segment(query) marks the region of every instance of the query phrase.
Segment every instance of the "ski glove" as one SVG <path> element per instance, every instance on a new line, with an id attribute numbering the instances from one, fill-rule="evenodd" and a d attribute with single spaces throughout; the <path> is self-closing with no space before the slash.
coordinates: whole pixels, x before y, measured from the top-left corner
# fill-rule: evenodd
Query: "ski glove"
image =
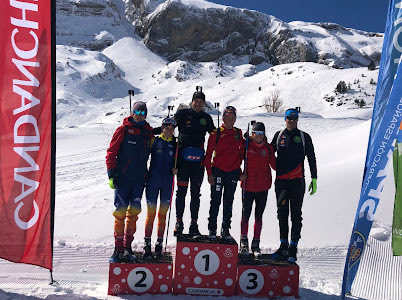
<path id="1" fill-rule="evenodd" d="M 114 184 L 114 180 L 115 179 L 111 178 L 109 180 L 109 187 L 112 189 L 116 189 L 116 188 Z"/>
<path id="2" fill-rule="evenodd" d="M 116 173 L 116 169 L 109 169 L 107 170 L 108 176 L 109 180 L 110 179 L 115 177 Z"/>
<path id="3" fill-rule="evenodd" d="M 317 178 L 312 178 L 312 180 L 309 186 L 308 192 L 309 191 L 310 191 L 310 195 L 312 195 L 316 193 L 317 189 Z"/>

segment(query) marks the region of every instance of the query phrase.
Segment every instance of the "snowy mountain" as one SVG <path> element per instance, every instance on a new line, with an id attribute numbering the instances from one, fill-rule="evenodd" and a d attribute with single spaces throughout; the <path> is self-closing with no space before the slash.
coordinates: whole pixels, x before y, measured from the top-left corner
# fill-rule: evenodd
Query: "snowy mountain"
<path id="1" fill-rule="evenodd" d="M 336 24 L 326 23 L 319 24 L 300 22 L 293 22 L 289 24 L 274 17 L 250 10 L 227 7 L 209 3 L 201 0 L 146 1 L 133 1 L 132 4 L 137 10 L 133 12 L 137 31 L 143 38 L 148 48 L 171 61 L 178 59 L 200 61 L 216 61 L 235 64 L 241 59 L 251 64 L 256 65 L 265 62 L 273 65 L 297 62 L 316 62 L 325 64 L 335 67 L 349 67 L 366 66 L 372 61 L 378 64 L 381 51 L 382 36 L 375 33 L 369 33 L 340 26 Z"/>
<path id="2" fill-rule="evenodd" d="M 257 66 L 263 62 L 274 65 L 297 62 L 316 62 L 339 68 L 367 66 L 372 62 L 378 65 L 381 51 L 382 35 L 343 27 L 339 25 L 328 23 L 284 22 L 274 17 L 250 10 L 233 8 L 214 4 L 201 0 L 171 0 L 167 1 L 153 0 L 125 0 L 125 11 L 121 7 L 121 1 L 106 1 L 88 0 L 84 1 L 60 0 L 58 12 L 60 21 L 57 26 L 58 40 L 73 46 L 82 46 L 90 50 L 101 50 L 111 44 L 120 34 L 116 32 L 128 19 L 134 24 L 136 32 L 144 39 L 144 43 L 149 49 L 170 61 L 181 60 L 189 60 L 201 62 L 213 61 L 229 64 L 249 63 Z M 91 27 L 87 23 L 77 32 L 64 22 L 79 21 L 81 17 L 91 21 Z"/>
<path id="3" fill-rule="evenodd" d="M 147 119 L 155 128 L 167 114 L 167 105 L 189 104 L 196 85 L 202 85 L 209 107 L 219 101 L 221 109 L 232 104 L 239 110 L 236 125 L 244 131 L 251 119 L 265 122 L 268 139 L 284 127 L 283 110 L 289 107 L 301 106 L 300 128 L 312 135 L 318 163 L 318 192 L 312 196 L 307 193 L 304 200 L 302 237 L 299 248 L 300 294 L 303 299 L 330 299 L 339 297 L 345 256 L 359 197 L 378 71 L 366 68 L 371 61 L 378 65 L 381 50 L 382 36 L 332 24 L 298 22 L 286 23 L 274 17 L 256 12 L 222 6 L 199 0 L 57 0 L 57 157 L 54 276 L 59 286 L 48 286 L 48 272 L 32 266 L 13 264 L 0 260 L 0 299 L 107 299 L 107 259 L 113 250 L 113 191 L 108 187 L 105 162 L 106 151 L 115 129 L 129 113 L 128 89 L 135 89 L 133 100 L 144 100 L 148 107 Z M 394 194 L 394 186 L 390 175 L 385 186 L 383 199 L 378 208 L 371 238 L 383 244 L 389 243 Z M 279 245 L 275 192 L 270 189 L 264 219 L 262 247 L 264 252 L 273 252 Z M 205 179 L 201 189 L 200 220 L 208 219 L 210 188 Z M 146 208 L 143 198 L 134 246 L 137 250 L 142 250 Z M 267 114 L 263 101 L 277 91 L 283 103 L 281 112 Z M 232 234 L 237 240 L 240 232 L 240 213 L 234 213 Z M 238 187 L 234 202 L 234 211 L 241 212 L 241 191 Z M 380 299 L 369 292 L 356 290 L 355 294 L 363 298 Z M 173 225 L 169 229 L 168 249 L 174 251 Z M 345 82 L 346 90 L 334 91 L 341 80 Z M 188 229 L 189 213 L 185 208 L 185 233 Z M 215 123 L 219 114 L 215 109 L 209 109 Z M 207 233 L 207 223 L 200 221 L 200 231 Z M 306 182 L 310 182 L 309 170 L 306 163 Z M 176 204 L 172 201 L 172 225 Z M 178 299 L 167 295 L 164 299 Z"/>

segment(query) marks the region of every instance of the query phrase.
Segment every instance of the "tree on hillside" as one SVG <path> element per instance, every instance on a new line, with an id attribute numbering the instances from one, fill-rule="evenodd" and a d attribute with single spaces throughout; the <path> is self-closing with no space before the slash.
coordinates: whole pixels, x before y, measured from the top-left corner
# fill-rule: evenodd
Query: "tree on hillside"
<path id="1" fill-rule="evenodd" d="M 262 107 L 268 112 L 278 112 L 281 110 L 282 106 L 283 103 L 281 98 L 280 97 L 280 91 L 277 89 L 276 89 L 268 96 L 263 99 L 263 102 Z"/>
<path id="2" fill-rule="evenodd" d="M 343 81 L 341 80 L 337 85 L 335 89 L 335 92 L 340 93 L 345 93 L 348 89 L 347 85 L 346 85 L 345 81 Z"/>
<path id="3" fill-rule="evenodd" d="M 375 65 L 374 61 L 371 61 L 367 68 L 371 71 L 376 69 L 376 65 Z"/>

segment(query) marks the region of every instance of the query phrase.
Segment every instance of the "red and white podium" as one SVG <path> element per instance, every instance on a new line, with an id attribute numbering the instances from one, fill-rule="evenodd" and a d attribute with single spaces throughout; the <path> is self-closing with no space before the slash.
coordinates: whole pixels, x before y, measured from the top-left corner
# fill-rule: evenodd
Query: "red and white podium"
<path id="1" fill-rule="evenodd" d="M 174 294 L 198 295 L 219 296 L 234 296 L 236 291 L 236 280 L 238 256 L 238 246 L 235 240 L 228 241 L 218 238 L 213 241 L 204 236 L 194 239 L 186 235 L 177 238 L 177 243 L 175 261 L 174 281 L 173 290 Z"/>
<path id="2" fill-rule="evenodd" d="M 284 262 L 277 262 L 269 259 L 268 255 L 263 255 L 263 258 L 255 259 L 252 256 L 244 258 L 240 257 L 238 265 L 237 295 L 257 297 L 267 297 L 272 298 L 282 296 L 290 296 L 299 297 L 299 266 L 296 264 L 291 264 Z"/>
<path id="3" fill-rule="evenodd" d="M 162 258 L 158 259 L 146 260 L 141 259 L 143 253 L 134 253 L 138 259 L 138 262 L 134 263 L 111 263 L 109 269 L 109 284 L 108 295 L 129 294 L 139 295 L 146 294 L 169 294 L 172 292 L 173 272 L 173 265 L 170 253 L 165 254 Z"/>

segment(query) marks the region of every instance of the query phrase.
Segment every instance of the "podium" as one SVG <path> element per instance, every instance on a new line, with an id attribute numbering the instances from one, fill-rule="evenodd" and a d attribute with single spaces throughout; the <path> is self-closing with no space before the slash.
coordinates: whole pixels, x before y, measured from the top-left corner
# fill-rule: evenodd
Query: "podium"
<path id="1" fill-rule="evenodd" d="M 254 256 L 243 257 L 239 257 L 238 270 L 237 295 L 257 297 L 268 297 L 270 298 L 282 296 L 293 296 L 297 298 L 299 297 L 299 266 L 296 264 L 292 264 L 285 262 L 279 262 L 271 260 L 268 255 L 263 255 L 261 258 L 255 259 Z"/>
<path id="2" fill-rule="evenodd" d="M 135 263 L 111 263 L 109 269 L 109 282 L 108 295 L 129 294 L 139 295 L 146 294 L 170 294 L 172 290 L 173 274 L 173 266 L 171 254 L 169 253 L 164 254 L 162 258 L 154 258 L 151 260 L 146 260 L 142 259 L 143 252 L 135 252 L 134 254 L 139 260 Z"/>
<path id="3" fill-rule="evenodd" d="M 197 295 L 220 296 L 234 296 L 236 291 L 236 280 L 238 256 L 238 246 L 235 240 L 225 240 L 219 237 L 215 240 L 211 240 L 206 236 L 201 236 L 195 239 L 187 235 L 183 235 L 177 238 L 173 291 L 174 294 Z"/>

